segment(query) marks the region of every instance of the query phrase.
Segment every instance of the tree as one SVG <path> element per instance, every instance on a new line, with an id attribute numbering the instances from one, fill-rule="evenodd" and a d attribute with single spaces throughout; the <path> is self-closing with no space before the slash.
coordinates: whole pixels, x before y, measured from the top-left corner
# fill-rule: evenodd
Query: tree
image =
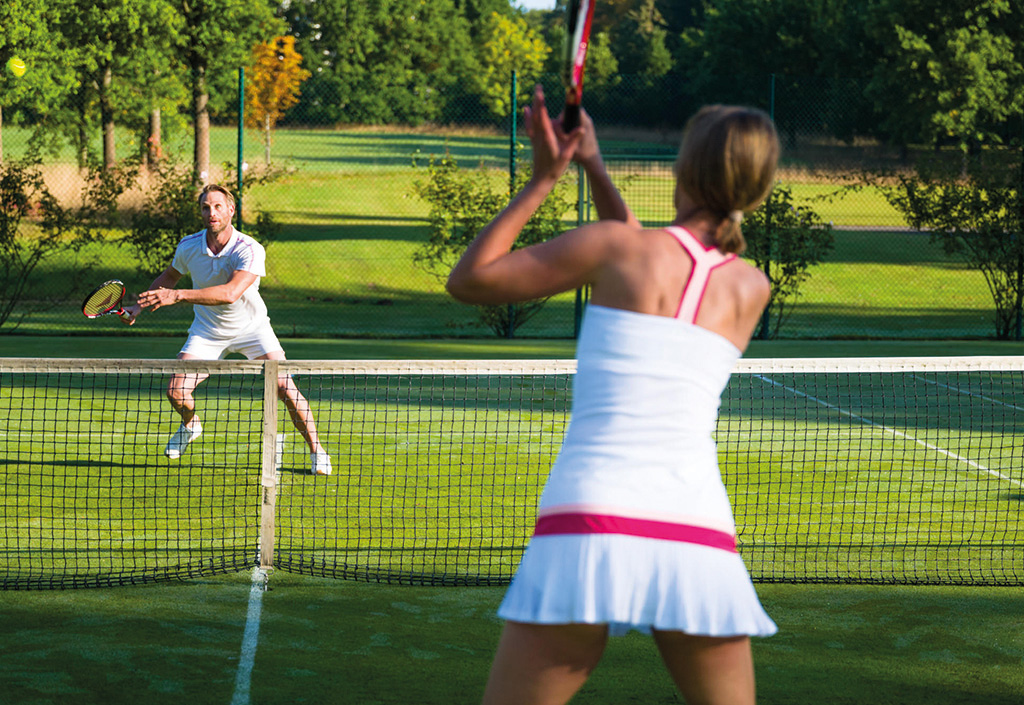
<path id="1" fill-rule="evenodd" d="M 932 143 L 949 140 L 966 153 L 984 142 L 996 142 L 1000 139 L 994 125 L 1020 113 L 1024 105 L 1024 67 L 1021 59 L 1024 34 L 1019 18 L 1008 0 L 947 0 L 940 9 L 925 0 L 882 0 L 877 11 L 870 14 L 869 34 L 874 37 L 881 51 L 872 71 L 866 94 L 876 102 L 882 130 L 893 143 L 904 145 L 917 141 Z"/>
<path id="2" fill-rule="evenodd" d="M 470 40 L 470 24 L 452 0 L 393 0 L 389 2 L 357 0 L 293 0 L 283 10 L 298 50 L 306 59 L 306 67 L 314 74 L 304 87 L 301 99 L 290 115 L 305 122 L 324 125 L 402 123 L 414 124 L 441 119 L 446 109 L 444 97 L 448 90 L 467 84 L 476 67 L 476 56 Z"/>
<path id="3" fill-rule="evenodd" d="M 1020 185 L 1011 182 L 1006 171 L 972 173 L 965 179 L 958 175 L 922 173 L 897 176 L 896 184 L 883 187 L 883 193 L 916 230 L 929 230 L 932 240 L 940 242 L 946 253 L 961 258 L 967 265 L 983 274 L 995 306 L 994 324 L 997 339 L 1009 339 L 1014 332 L 1019 339 L 1024 297 L 1024 203 Z"/>
<path id="4" fill-rule="evenodd" d="M 755 105 L 768 110 L 771 98 L 776 98 L 776 123 L 792 146 L 799 132 L 808 129 L 850 141 L 857 134 L 871 134 L 877 122 L 871 105 L 858 85 L 849 90 L 850 77 L 866 77 L 872 69 L 879 50 L 863 29 L 872 11 L 860 0 L 723 0 L 702 3 L 698 21 L 683 27 L 679 42 L 674 43 L 674 80 L 691 82 L 691 91 L 703 102 L 722 102 Z M 774 96 L 771 76 L 777 77 Z"/>
<path id="5" fill-rule="evenodd" d="M 60 81 L 54 79 L 51 71 L 39 71 L 39 65 L 50 66 L 44 58 L 53 47 L 47 38 L 51 36 L 51 24 L 60 20 L 60 10 L 44 0 L 6 0 L 0 4 L 0 97 L 0 164 L 4 160 L 3 139 L 4 109 L 17 104 L 36 104 L 45 105 L 52 101 L 59 92 Z M 16 77 L 5 69 L 7 63 L 13 56 L 18 56 L 28 64 L 28 72 L 22 77 Z"/>
<path id="6" fill-rule="evenodd" d="M 443 282 L 455 264 L 480 230 L 494 218 L 508 203 L 507 183 L 501 188 L 495 188 L 495 181 L 483 169 L 468 173 L 461 171 L 454 157 L 447 154 L 439 160 L 430 160 L 427 181 L 415 183 L 415 194 L 430 205 L 428 218 L 430 225 L 428 239 L 414 252 L 414 264 Z M 536 212 L 516 239 L 513 250 L 557 236 L 565 228 L 561 217 L 572 208 L 574 201 L 569 199 L 569 186 L 559 185 Z M 511 337 L 512 333 L 532 318 L 546 304 L 546 299 L 503 306 L 478 306 L 480 321 L 500 337 Z M 524 165 L 518 169 L 515 190 L 522 188 L 530 178 L 530 168 Z"/>
<path id="7" fill-rule="evenodd" d="M 744 220 L 742 230 L 748 245 L 747 254 L 758 268 L 765 272 L 771 283 L 771 292 L 765 320 L 758 334 L 763 338 L 775 338 L 792 311 L 790 306 L 798 297 L 801 284 L 809 278 L 809 268 L 822 261 L 834 246 L 834 237 L 831 224 L 824 223 L 812 209 L 805 207 L 798 208 L 793 205 L 792 190 L 777 184 L 764 204 Z"/>
<path id="8" fill-rule="evenodd" d="M 183 19 L 166 0 L 150 0 L 140 3 L 140 35 L 128 61 L 122 63 L 119 70 L 119 79 L 112 91 L 114 103 L 119 108 L 117 118 L 118 122 L 138 137 L 138 152 L 141 164 L 149 170 L 155 170 L 163 156 L 164 133 L 184 132 L 188 126 L 184 117 L 189 103 L 189 92 L 181 62 L 174 48 L 183 28 Z"/>
<path id="9" fill-rule="evenodd" d="M 663 76 L 669 72 L 672 67 L 673 61 L 666 43 L 667 33 L 664 27 L 664 19 L 656 7 L 655 0 L 634 0 L 631 8 L 616 24 L 612 37 L 611 48 L 623 72 L 651 77 Z"/>
<path id="10" fill-rule="evenodd" d="M 524 77 L 538 76 L 541 72 L 546 58 L 550 50 L 521 16 L 508 17 L 495 12 L 488 19 L 478 45 L 481 69 L 474 77 L 474 86 L 491 112 L 500 117 L 507 117 L 512 109 L 509 91 L 509 78 L 514 70 Z M 527 100 L 533 88 L 525 81 L 519 87 L 518 105 Z"/>
<path id="11" fill-rule="evenodd" d="M 210 157 L 210 83 L 217 81 L 228 83 L 237 79 L 237 68 L 248 60 L 251 48 L 256 42 L 279 34 L 280 24 L 271 13 L 270 6 L 263 0 L 220 0 L 214 4 L 203 0 L 172 0 L 185 22 L 181 33 L 177 38 L 179 51 L 190 74 L 191 104 L 190 109 L 194 134 L 193 167 L 193 180 L 197 185 L 209 181 Z"/>
<path id="12" fill-rule="evenodd" d="M 585 85 L 590 89 L 616 85 L 621 79 L 618 62 L 612 51 L 609 33 L 605 31 L 593 33 L 588 48 L 585 72 Z"/>
<path id="13" fill-rule="evenodd" d="M 60 25 L 61 36 L 68 47 L 73 47 L 74 69 L 79 75 L 79 91 L 77 97 L 83 107 L 95 101 L 102 137 L 102 162 L 105 168 L 112 168 L 116 160 L 115 145 L 115 106 L 113 100 L 115 76 L 134 53 L 142 30 L 142 3 L 147 0 L 73 0 Z M 89 128 L 90 122 L 85 114 L 80 113 L 79 162 L 82 167 L 88 160 Z"/>
<path id="14" fill-rule="evenodd" d="M 843 0 L 725 0 L 720 2 L 705 2 L 701 22 L 685 29 L 677 62 L 692 66 L 691 76 L 704 88 L 716 90 L 723 100 L 748 104 L 760 104 L 765 101 L 767 76 L 774 73 L 800 77 L 831 76 L 837 69 L 843 77 L 859 66 L 845 56 L 837 67 L 836 46 L 842 46 L 847 27 L 847 3 Z M 764 51 L 750 51 L 754 46 L 763 47 Z"/>
<path id="15" fill-rule="evenodd" d="M 265 164 L 271 164 L 271 131 L 287 110 L 297 103 L 302 82 L 310 77 L 312 73 L 302 67 L 302 57 L 294 48 L 296 38 L 288 36 L 257 44 L 254 48 L 248 81 L 245 87 L 245 100 L 246 120 L 249 125 L 261 128 L 264 134 Z"/>
<path id="16" fill-rule="evenodd" d="M 473 37 L 478 38 L 486 26 L 492 14 L 496 13 L 506 16 L 511 16 L 516 13 L 509 0 L 456 0 L 456 6 L 459 12 L 469 21 Z"/>

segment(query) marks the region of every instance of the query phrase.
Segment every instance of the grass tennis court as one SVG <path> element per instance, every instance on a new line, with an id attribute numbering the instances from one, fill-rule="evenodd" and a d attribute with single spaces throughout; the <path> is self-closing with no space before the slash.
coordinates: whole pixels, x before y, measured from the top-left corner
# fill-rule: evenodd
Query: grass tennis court
<path id="1" fill-rule="evenodd" d="M 1017 703 L 1024 688 L 1024 599 L 1019 588 L 761 585 L 758 592 L 781 628 L 778 636 L 754 643 L 761 703 Z M 251 594 L 249 573 L 243 572 L 167 584 L 86 590 L 0 592 L 0 703 L 50 703 L 168 702 L 231 703 L 240 699 L 239 674 Z M 484 681 L 500 626 L 493 614 L 503 590 L 497 587 L 453 588 L 391 586 L 311 577 L 276 571 L 263 598 L 257 645 L 245 702 L 446 703 L 476 701 Z M 613 641 L 600 668 L 576 701 L 592 703 L 679 702 L 648 638 L 633 635 Z M 459 357 L 565 357 L 565 344 L 465 342 L 416 341 L 369 344 L 357 341 L 285 341 L 291 357 L 326 357 L 325 352 L 365 353 L 346 357 Z M 48 342 L 48 352 L 61 357 L 108 353 L 110 340 L 4 337 L 5 354 L 37 355 L 35 346 Z M 124 341 L 123 355 L 170 357 L 176 339 Z M 251 497 L 256 490 L 226 468 L 202 490 Z M 139 488 L 138 478 L 127 466 L 106 485 Z M 751 349 L 751 355 L 791 354 L 783 344 L 761 344 Z M 1000 353 L 1006 347 L 980 341 L 958 352 Z M 879 344 L 880 354 L 912 354 L 904 344 Z M 817 348 L 820 354 L 847 354 L 850 344 L 838 343 Z M 139 406 L 148 413 L 168 415 L 158 398 Z M 144 441 L 160 463 L 163 437 Z M 284 472 L 288 483 L 341 478 L 311 478 Z M 855 343 L 860 354 L 870 354 L 870 344 Z M 241 419 L 244 408 L 235 406 L 228 416 Z M 950 351 L 948 344 L 936 343 L 935 351 Z"/>
<path id="2" fill-rule="evenodd" d="M 1017 705 L 1024 684 L 1021 618 L 1024 600 L 1019 589 L 971 588 L 764 585 L 758 589 L 766 608 L 781 627 L 778 636 L 753 642 L 760 704 L 803 705 L 808 703 L 912 705 Z M 220 704 L 233 703 L 249 595 L 247 574 L 176 584 L 65 592 L 4 593 L 0 605 L 1 702 L 16 704 L 173 703 Z M 275 574 L 263 598 L 259 637 L 250 686 L 251 702 L 264 704 L 319 703 L 446 705 L 477 702 L 501 626 L 493 616 L 502 588 L 410 588 L 337 581 L 283 574 Z M 574 702 L 598 705 L 629 703 L 673 704 L 680 703 L 649 639 L 635 634 L 614 640 L 592 679 Z"/>

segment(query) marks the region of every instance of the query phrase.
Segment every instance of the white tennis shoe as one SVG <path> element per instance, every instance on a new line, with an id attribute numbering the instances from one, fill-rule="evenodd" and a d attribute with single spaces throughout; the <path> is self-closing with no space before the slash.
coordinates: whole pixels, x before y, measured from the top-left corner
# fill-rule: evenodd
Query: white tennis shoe
<path id="1" fill-rule="evenodd" d="M 318 475 L 330 475 L 332 471 L 331 461 L 329 455 L 325 452 L 310 452 L 311 466 L 311 474 Z"/>
<path id="2" fill-rule="evenodd" d="M 201 435 L 202 431 L 202 426 L 197 420 L 192 427 L 186 427 L 183 423 L 171 437 L 168 442 L 164 451 L 166 456 L 171 459 L 178 459 L 189 444 Z"/>

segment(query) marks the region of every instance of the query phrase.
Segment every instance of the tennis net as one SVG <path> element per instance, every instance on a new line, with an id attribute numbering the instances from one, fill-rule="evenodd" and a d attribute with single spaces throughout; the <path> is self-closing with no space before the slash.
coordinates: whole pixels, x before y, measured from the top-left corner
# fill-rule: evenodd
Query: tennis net
<path id="1" fill-rule="evenodd" d="M 537 499 L 568 422 L 575 361 L 192 361 L 0 359 L 0 586 L 7 589 L 85 587 L 179 579 L 262 566 L 327 577 L 415 584 L 504 584 L 510 579 L 532 531 Z M 741 360 L 723 398 L 716 436 L 722 473 L 733 502 L 740 549 L 756 581 L 1024 585 L 1024 359 L 1016 357 L 892 359 Z M 210 375 L 195 394 L 205 431 L 178 460 L 168 460 L 162 449 L 179 422 L 165 401 L 166 380 L 172 372 Z M 309 402 L 335 471 L 328 477 L 309 475 L 308 450 L 277 400 L 277 380 L 289 374 Z"/>

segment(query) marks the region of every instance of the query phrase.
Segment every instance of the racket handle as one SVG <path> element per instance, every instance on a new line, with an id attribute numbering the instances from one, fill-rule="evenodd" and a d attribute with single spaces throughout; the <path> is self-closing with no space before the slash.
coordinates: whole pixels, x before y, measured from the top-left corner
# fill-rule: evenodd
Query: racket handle
<path id="1" fill-rule="evenodd" d="M 580 125 L 580 105 L 567 103 L 564 109 L 562 125 L 563 132 L 568 133 Z"/>
<path id="2" fill-rule="evenodd" d="M 131 319 L 131 314 L 127 311 L 122 310 L 118 315 L 119 315 L 119 317 L 126 321 Z"/>

